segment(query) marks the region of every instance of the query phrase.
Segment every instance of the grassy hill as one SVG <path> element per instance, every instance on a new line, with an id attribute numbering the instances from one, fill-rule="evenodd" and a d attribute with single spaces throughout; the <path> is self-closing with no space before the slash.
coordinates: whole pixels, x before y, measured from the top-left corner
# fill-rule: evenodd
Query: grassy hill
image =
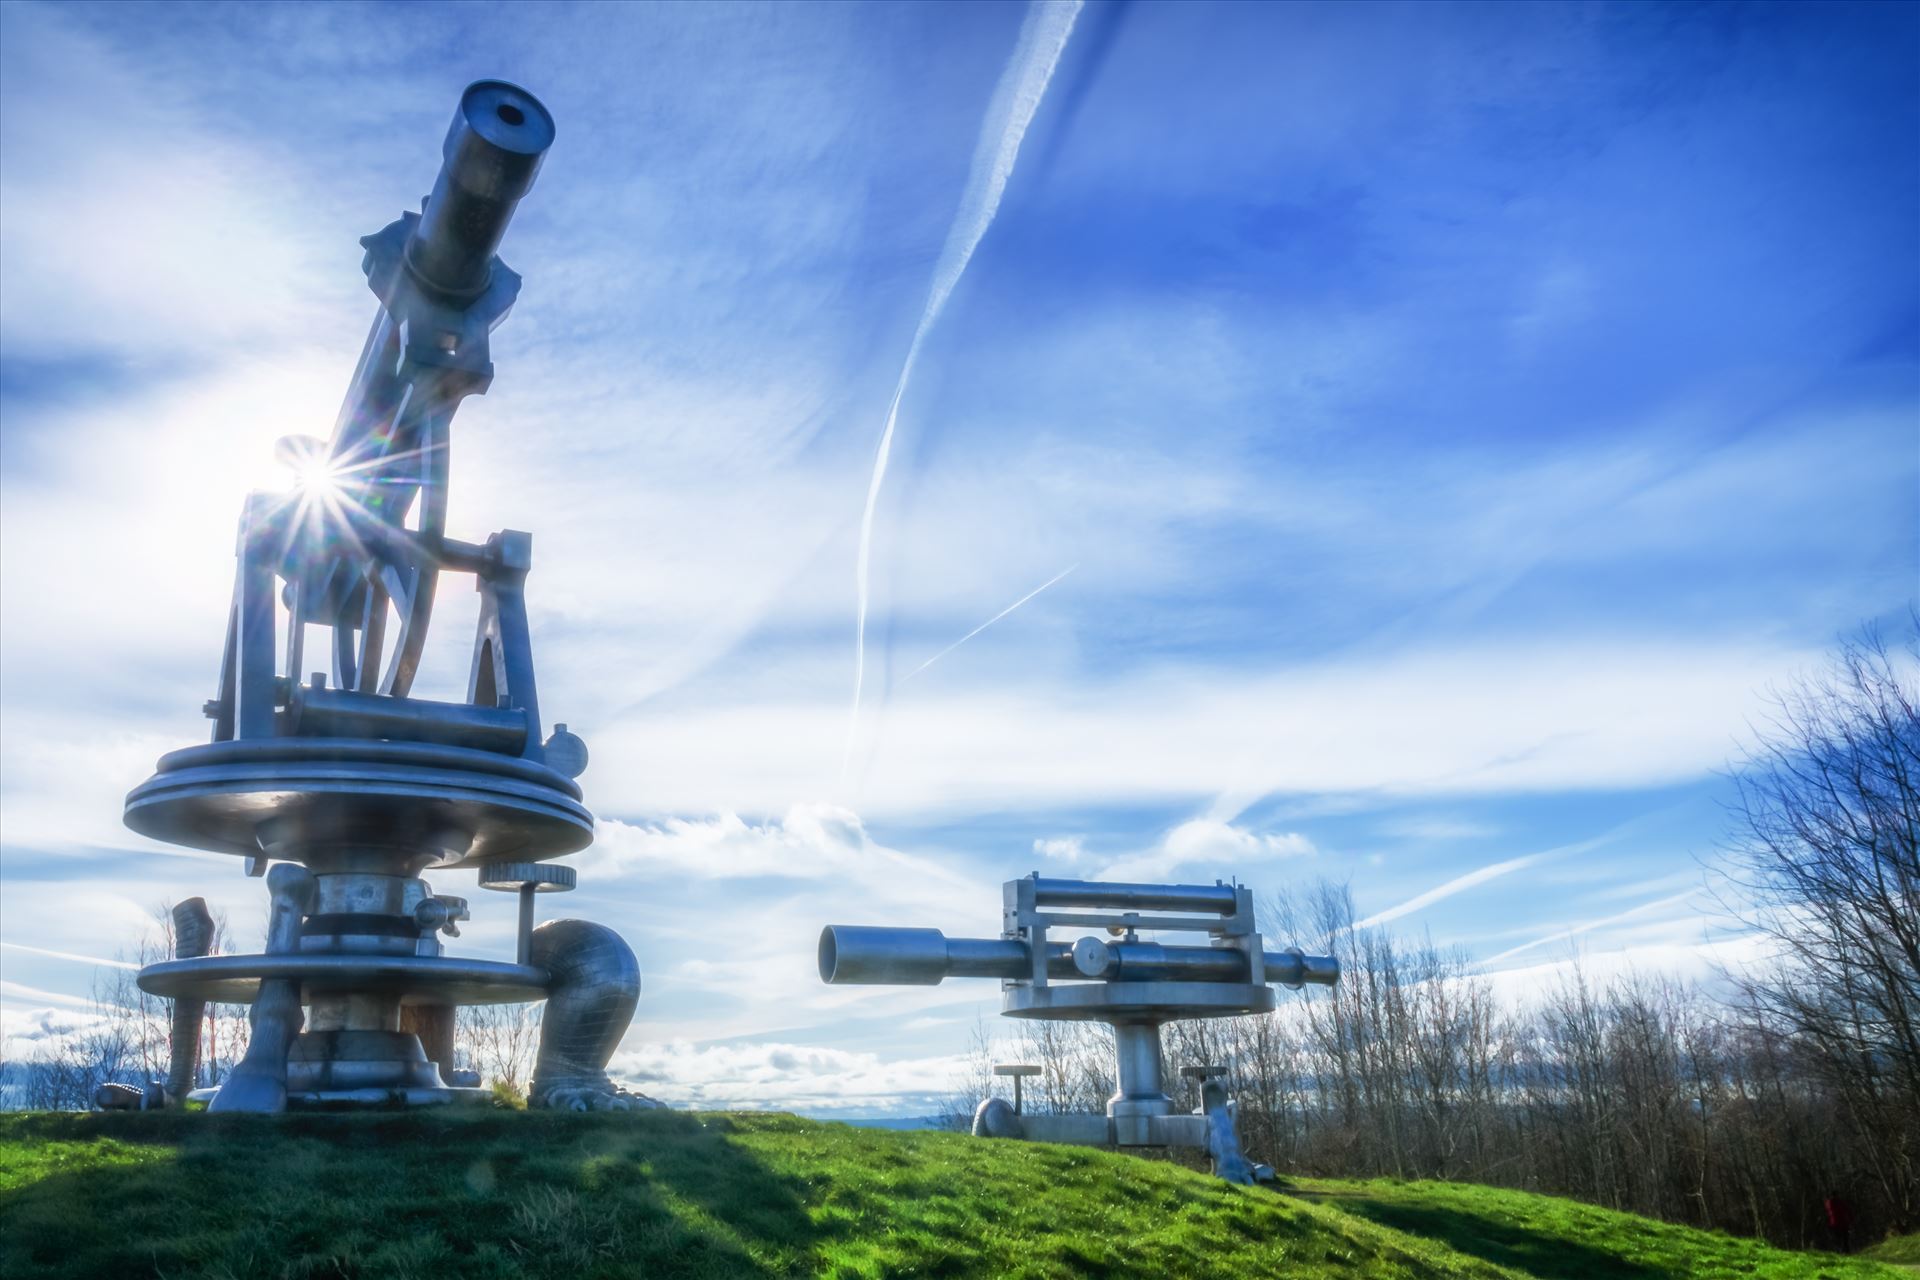
<path id="1" fill-rule="evenodd" d="M 1864 1255 L 1880 1261 L 1905 1267 L 1909 1270 L 1920 1270 L 1920 1234 L 1910 1234 L 1889 1238 L 1877 1246 L 1863 1251 Z"/>
<path id="2" fill-rule="evenodd" d="M 1234 1187 L 1169 1163 L 1066 1147 L 849 1128 L 781 1116 L 666 1113 L 608 1116 L 444 1112 L 337 1116 L 15 1115 L 0 1117 L 0 1276 L 379 1278 L 886 1276 L 1540 1277 L 1547 1280 L 1902 1278 L 1908 1273 L 1869 1261 L 1794 1253 L 1549 1198 L 1446 1183 L 1305 1182 L 1288 1194 Z"/>

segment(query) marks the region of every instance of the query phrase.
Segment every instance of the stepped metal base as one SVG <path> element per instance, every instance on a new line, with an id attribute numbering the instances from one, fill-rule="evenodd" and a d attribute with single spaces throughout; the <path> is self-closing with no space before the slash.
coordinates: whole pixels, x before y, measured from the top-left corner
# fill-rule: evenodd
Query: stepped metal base
<path id="1" fill-rule="evenodd" d="M 137 983 L 148 993 L 166 998 L 193 998 L 217 1003 L 252 1004 L 264 978 L 294 978 L 302 983 L 301 1003 L 347 994 L 371 994 L 397 998 L 401 1004 L 468 1005 L 538 1001 L 546 996 L 551 980 L 546 968 L 459 957 L 393 956 L 294 952 L 285 954 L 223 955 L 159 962 L 141 969 Z"/>
<path id="2" fill-rule="evenodd" d="M 330 1030 L 305 1032 L 295 1039 L 287 1060 L 287 1087 L 290 1092 L 352 1092 L 364 1089 L 441 1090 L 447 1087 L 434 1064 L 428 1060 L 418 1036 L 407 1032 L 375 1030 Z"/>
<path id="3" fill-rule="evenodd" d="M 221 742 L 175 751 L 161 758 L 156 774 L 128 795 L 124 818 L 133 830 L 168 843 L 244 856 L 308 857 L 278 852 L 344 846 L 405 847 L 426 867 L 473 867 L 499 861 L 540 861 L 584 849 L 592 840 L 592 818 L 573 779 L 534 761 L 466 748 L 371 740 L 272 738 Z"/>
<path id="4" fill-rule="evenodd" d="M 1151 982 L 1072 982 L 1010 986 L 1003 993 L 1003 1014 L 1012 1017 L 1064 1020 L 1120 1022 L 1146 1019 L 1158 1023 L 1190 1018 L 1218 1017 L 1270 1012 L 1278 1005 L 1275 991 L 1262 984 L 1155 981 Z"/>

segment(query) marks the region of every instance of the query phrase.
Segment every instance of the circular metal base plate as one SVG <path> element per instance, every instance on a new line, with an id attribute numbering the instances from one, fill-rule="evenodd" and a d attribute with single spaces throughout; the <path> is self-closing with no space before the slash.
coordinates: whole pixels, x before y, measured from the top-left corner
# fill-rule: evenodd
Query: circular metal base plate
<path id="1" fill-rule="evenodd" d="M 220 742 L 169 753 L 160 760 L 156 774 L 128 795 L 124 817 L 129 828 L 160 841 L 245 856 L 298 856 L 275 851 L 317 845 L 402 846 L 431 856 L 439 867 L 467 867 L 502 861 L 537 861 L 576 852 L 592 842 L 592 816 L 580 802 L 580 789 L 571 779 L 534 761 L 464 748 L 387 741 L 278 738 Z"/>
<path id="2" fill-rule="evenodd" d="M 1265 985 L 1185 982 L 1090 983 L 1058 982 L 1041 987 L 1015 986 L 1004 991 L 1003 1014 L 1013 1017 L 1059 1020 L 1166 1022 L 1183 1019 L 1232 1016 L 1273 1011 L 1278 997 Z"/>
<path id="3" fill-rule="evenodd" d="M 138 985 L 148 993 L 162 997 L 200 999 L 218 1003 L 252 1003 L 264 978 L 289 978 L 301 981 L 303 1004 L 320 994 L 396 994 L 404 1005 L 470 1005 L 525 1002 L 545 999 L 550 978 L 545 968 L 484 960 L 448 957 L 400 957 L 365 954 L 292 954 L 223 955 L 167 961 L 147 966 L 138 975 Z"/>

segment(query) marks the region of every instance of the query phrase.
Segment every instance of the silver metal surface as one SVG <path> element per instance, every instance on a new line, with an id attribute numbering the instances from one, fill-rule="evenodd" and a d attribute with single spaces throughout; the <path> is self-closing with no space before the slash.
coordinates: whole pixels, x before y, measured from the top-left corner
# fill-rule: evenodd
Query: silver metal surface
<path id="1" fill-rule="evenodd" d="M 300 953 L 296 955 L 226 955 L 156 964 L 141 971 L 141 988 L 162 997 L 193 996 L 215 1003 L 253 1003 L 262 980 L 293 979 L 301 983 L 303 1001 L 343 992 L 376 991 L 399 998 L 404 1003 L 495 1004 L 543 999 L 548 989 L 548 975 L 543 968 L 469 958 Z"/>
<path id="2" fill-rule="evenodd" d="M 525 748 L 530 729 L 525 711 L 447 703 L 324 688 L 296 688 L 290 698 L 286 724 L 293 735 L 333 739 L 350 738 L 418 742 L 519 756 Z"/>
<path id="3" fill-rule="evenodd" d="M 991 1073 L 996 1076 L 1011 1078 L 1013 1083 L 1013 1112 L 1019 1115 L 1023 1110 L 1023 1079 L 1040 1075 L 1043 1068 L 1034 1064 L 993 1064 Z"/>
<path id="4" fill-rule="evenodd" d="M 620 1089 L 604 1070 L 633 1015 L 641 989 L 640 967 L 631 949 L 613 930 L 583 920 L 548 921 L 533 932 L 532 957 L 553 976 L 529 1098 L 531 1105 L 570 1110 L 626 1110 L 659 1106 L 652 1099 Z"/>
<path id="5" fill-rule="evenodd" d="M 1218 883 L 1214 885 L 1164 885 L 1089 881 L 1039 877 L 1035 875 L 1032 888 L 1034 901 L 1037 906 L 1063 906 L 1141 911 L 1207 912 L 1232 916 L 1238 903 L 1235 886 Z"/>
<path id="6" fill-rule="evenodd" d="M 1224 1087 L 1217 1079 L 1207 1078 L 1203 1082 L 1201 1113 L 1206 1119 L 1206 1145 L 1215 1174 L 1230 1182 L 1250 1186 L 1255 1180 L 1255 1167 L 1246 1160 L 1239 1146 L 1235 1124 L 1235 1108 Z"/>
<path id="7" fill-rule="evenodd" d="M 1270 1012 L 1277 1007 L 1277 996 L 1269 987 L 1235 983 L 1169 982 L 1134 983 L 1051 983 L 1045 986 L 1017 984 L 1003 992 L 1003 1014 L 1008 1017 L 1071 1021 L 1108 1021 L 1156 1016 L 1161 1021 Z"/>
<path id="8" fill-rule="evenodd" d="M 274 1112 L 285 1110 L 288 1054 L 303 1022 L 300 985 L 296 977 L 272 977 L 260 982 L 249 1014 L 250 1034 L 246 1053 L 224 1083 L 209 1109 L 213 1111 Z M 271 897 L 267 939 L 268 955 L 295 960 L 303 914 L 312 901 L 316 878 L 303 867 L 283 863 L 270 869 L 266 878 Z M 218 958 L 174 962 L 190 965 Z"/>
<path id="9" fill-rule="evenodd" d="M 201 1023 L 207 1009 L 205 1000 L 179 999 L 174 1002 L 171 1017 L 170 1057 L 166 1088 L 170 1100 L 183 1100 L 194 1087 L 200 1056 Z M 173 925 L 173 956 L 178 959 L 190 959 L 204 956 L 210 951 L 215 929 L 212 917 L 203 898 L 191 897 L 175 905 L 171 913 Z"/>
<path id="10" fill-rule="evenodd" d="M 1248 1169 L 1231 1131 L 1231 1104 L 1223 1103 L 1203 1115 L 1176 1116 L 1166 1091 L 1160 1027 L 1169 1021 L 1271 1012 L 1278 1000 L 1270 985 L 1330 985 L 1338 980 L 1338 962 L 1292 949 L 1268 952 L 1255 926 L 1251 892 L 1239 884 L 1161 885 L 1050 879 L 1035 875 L 1003 885 L 1003 930 L 999 939 L 959 939 L 925 928 L 827 926 L 819 938 L 817 964 L 823 983 L 934 985 L 949 977 L 985 977 L 1002 981 L 1004 1016 L 1107 1023 L 1113 1028 L 1117 1088 L 1102 1117 L 1025 1116 L 1020 1079 L 1034 1069 L 1011 1065 L 994 1071 L 1014 1077 L 1015 1103 L 984 1099 L 974 1115 L 975 1134 L 1129 1146 L 1179 1145 L 1208 1148 L 1222 1177 L 1242 1182 Z M 1206 933 L 1209 945 L 1171 945 L 1138 937 L 1143 930 Z M 1054 929 L 1101 929 L 1067 944 L 1051 939 Z M 1210 1078 L 1206 1087 L 1226 1097 Z"/>
<path id="11" fill-rule="evenodd" d="M 1095 1146 L 1115 1146 L 1111 1120 L 1104 1114 L 1063 1113 L 1050 1115 L 1029 1114 L 1018 1117 L 1020 1136 L 1032 1141 Z"/>
<path id="12" fill-rule="evenodd" d="M 496 249 L 517 204 L 533 184 L 546 150 L 552 145 L 557 130 L 547 109 L 529 93 L 503 81 L 481 81 L 467 87 L 442 147 L 443 166 L 418 225 L 407 246 L 407 260 L 420 277 L 438 289 L 454 294 L 475 294 L 487 285 Z"/>
<path id="13" fill-rule="evenodd" d="M 211 1103 L 216 1110 L 444 1103 L 478 1091 L 450 1088 L 456 1006 L 555 998 L 546 1026 L 537 1103 L 632 1106 L 638 1100 L 610 1084 L 603 1069 L 632 1016 L 639 978 L 630 953 L 612 932 L 575 921 L 533 931 L 532 894 L 573 885 L 574 871 L 538 865 L 588 846 L 594 825 L 575 780 L 589 760 L 585 743 L 560 724 L 543 738 L 525 589 L 532 562 L 531 534 L 501 529 L 474 543 L 447 534 L 451 422 L 462 401 L 492 384 L 491 335 L 513 306 L 521 280 L 495 253 L 556 134 L 550 113 L 525 89 L 483 80 L 465 90 L 442 145 L 443 164 L 423 208 L 362 239 L 362 270 L 379 304 L 329 439 L 285 437 L 275 454 L 299 473 L 291 491 L 248 495 L 238 530 L 235 583 L 215 697 L 205 704 L 213 742 L 173 752 L 126 798 L 126 824 L 154 839 L 243 857 L 248 875 L 269 872 L 271 934 L 263 955 L 207 956 L 183 924 L 175 957 L 140 972 L 142 988 L 177 1000 L 173 1079 L 191 1085 L 196 1009 L 208 1001 L 253 1004 L 249 1051 Z M 520 893 L 520 964 L 460 959 L 442 954 L 471 913 L 465 896 L 433 892 L 424 870 L 493 869 L 482 883 Z M 462 700 L 413 698 L 441 576 L 470 574 L 481 600 Z M 315 629 L 326 639 L 312 671 L 305 643 Z"/>
<path id="14" fill-rule="evenodd" d="M 823 930 L 818 946 L 818 966 L 823 982 L 837 984 L 936 985 L 948 976 L 1017 979 L 1032 967 L 1027 947 L 1016 940 L 948 939 L 938 930 L 930 929 L 829 926 Z M 1052 961 L 1058 977 L 1073 973 L 1068 948 L 1058 947 Z"/>
<path id="15" fill-rule="evenodd" d="M 996 1097 L 987 1097 L 978 1104 L 973 1115 L 971 1130 L 974 1137 L 1021 1137 L 1023 1133 L 1019 1108 L 1017 1103 L 1011 1106 L 1003 1099 Z"/>
<path id="16" fill-rule="evenodd" d="M 592 841 L 592 817 L 578 801 L 578 785 L 536 762 L 467 749 L 413 743 L 352 740 L 268 739 L 257 742 L 222 742 L 168 754 L 153 777 L 129 794 L 124 818 L 132 829 L 156 839 L 218 852 L 285 857 L 302 848 L 349 845 L 400 851 L 395 869 L 460 868 L 500 860 L 540 860 L 576 852 Z"/>
<path id="17" fill-rule="evenodd" d="M 491 864 L 481 870 L 479 880 L 482 888 L 517 892 L 519 906 L 516 953 L 519 964 L 532 964 L 535 899 L 536 893 L 569 891 L 575 887 L 576 874 L 573 868 L 532 863 Z"/>

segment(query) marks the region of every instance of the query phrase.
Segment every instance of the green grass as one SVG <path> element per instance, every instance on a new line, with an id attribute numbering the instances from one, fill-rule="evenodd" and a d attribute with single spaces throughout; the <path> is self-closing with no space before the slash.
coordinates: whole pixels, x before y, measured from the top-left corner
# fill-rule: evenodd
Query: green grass
<path id="1" fill-rule="evenodd" d="M 1754 1240 L 1684 1227 L 1568 1200 L 1461 1183 L 1306 1180 L 1295 1185 L 1299 1193 L 1381 1225 L 1441 1242 L 1456 1250 L 1544 1280 L 1649 1280 L 1659 1277 L 1693 1277 L 1702 1280 L 1730 1280 L 1735 1277 L 1787 1280 L 1792 1277 L 1889 1275 L 1885 1268 L 1827 1254 L 1802 1254 L 1775 1249 Z"/>
<path id="2" fill-rule="evenodd" d="M 305 1278 L 336 1277 L 652 1277 L 857 1276 L 1612 1277 L 1752 1276 L 1772 1280 L 1905 1275 L 1874 1263 L 1795 1254 L 1545 1198 L 1443 1184 L 1311 1183 L 1312 1198 L 1230 1186 L 1173 1164 L 1082 1149 L 975 1140 L 961 1135 L 861 1130 L 770 1115 L 559 1115 L 489 1111 L 334 1116 L 18 1115 L 0 1117 L 0 1274 L 14 1280 L 35 1276 Z"/>
<path id="3" fill-rule="evenodd" d="M 1920 1268 L 1920 1233 L 1891 1237 L 1874 1247 L 1863 1251 L 1864 1255 L 1883 1262 L 1911 1268 Z"/>

